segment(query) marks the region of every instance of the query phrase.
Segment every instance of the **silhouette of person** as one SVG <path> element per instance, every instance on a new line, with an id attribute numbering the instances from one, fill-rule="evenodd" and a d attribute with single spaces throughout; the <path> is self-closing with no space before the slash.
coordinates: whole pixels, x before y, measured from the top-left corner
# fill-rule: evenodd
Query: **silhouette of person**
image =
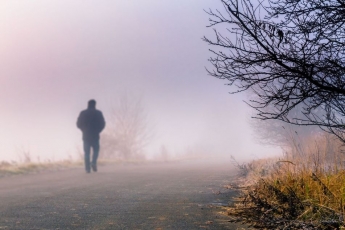
<path id="1" fill-rule="evenodd" d="M 105 126 L 105 121 L 102 112 L 96 109 L 96 101 L 92 99 L 88 101 L 88 109 L 81 111 L 79 116 L 77 120 L 77 126 L 82 132 L 83 145 L 84 151 L 84 155 L 85 169 L 87 173 L 90 173 L 91 169 L 95 172 L 97 172 L 97 160 L 99 153 L 100 146 L 99 143 L 100 136 L 99 135 Z M 90 166 L 90 154 L 91 148 L 93 149 L 92 160 Z"/>

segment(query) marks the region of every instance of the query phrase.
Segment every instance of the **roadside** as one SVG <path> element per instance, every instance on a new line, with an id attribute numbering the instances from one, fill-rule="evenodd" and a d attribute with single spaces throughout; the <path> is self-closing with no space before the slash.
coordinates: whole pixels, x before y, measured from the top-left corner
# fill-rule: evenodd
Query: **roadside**
<path id="1" fill-rule="evenodd" d="M 84 164 L 83 160 L 72 160 L 66 159 L 64 160 L 56 161 L 34 162 L 33 161 L 23 162 L 11 161 L 13 162 L 5 161 L 0 161 L 0 179 L 1 177 L 39 173 L 43 172 L 58 171 L 69 169 L 79 168 L 83 168 Z M 152 160 L 122 159 L 98 159 L 98 166 L 113 165 L 125 165 L 154 164 L 160 164 L 165 163 L 169 164 L 173 163 L 186 162 L 201 161 L 197 158 L 189 157 L 190 158 L 183 157 L 185 158 L 180 158 L 165 160 Z"/>
<path id="2" fill-rule="evenodd" d="M 237 190 L 240 192 L 237 197 L 233 198 L 234 203 L 226 208 L 228 214 L 231 222 L 239 222 L 248 224 L 250 227 L 258 229 L 296 229 L 312 230 L 316 229 L 321 230 L 344 229 L 344 213 L 343 196 L 345 176 L 344 169 L 337 165 L 335 165 L 339 168 L 323 167 L 323 163 L 319 163 L 316 169 L 305 167 L 305 161 L 294 161 L 285 158 L 281 159 L 267 159 L 255 160 L 239 168 L 242 175 L 238 177 L 230 187 L 231 190 Z"/>
<path id="3" fill-rule="evenodd" d="M 56 171 L 74 168 L 79 167 L 81 167 L 83 163 L 80 161 L 75 161 L 63 160 L 65 161 L 49 162 L 45 162 L 43 163 L 37 162 L 19 163 L 15 162 L 11 163 L 4 161 L 0 162 L 0 178 L 9 176 L 20 175 L 35 173 L 50 171 Z"/>

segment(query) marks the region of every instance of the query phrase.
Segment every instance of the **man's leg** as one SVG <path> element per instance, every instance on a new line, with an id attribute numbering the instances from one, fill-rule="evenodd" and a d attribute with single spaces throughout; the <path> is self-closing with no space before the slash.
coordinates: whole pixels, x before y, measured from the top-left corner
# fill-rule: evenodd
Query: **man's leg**
<path id="1" fill-rule="evenodd" d="M 89 142 L 85 141 L 84 142 L 84 155 L 85 169 L 87 173 L 90 173 L 90 152 L 91 146 Z"/>
<path id="2" fill-rule="evenodd" d="M 100 146 L 99 144 L 99 140 L 95 141 L 94 141 L 92 146 L 93 148 L 92 163 L 91 165 L 94 172 L 97 172 L 97 161 L 99 153 Z"/>

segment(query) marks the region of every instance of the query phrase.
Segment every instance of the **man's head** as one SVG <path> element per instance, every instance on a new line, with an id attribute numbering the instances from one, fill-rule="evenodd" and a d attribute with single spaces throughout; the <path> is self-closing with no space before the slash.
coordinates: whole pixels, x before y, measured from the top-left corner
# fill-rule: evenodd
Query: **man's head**
<path id="1" fill-rule="evenodd" d="M 88 108 L 95 108 L 96 106 L 96 101 L 93 99 L 92 99 L 88 101 Z"/>

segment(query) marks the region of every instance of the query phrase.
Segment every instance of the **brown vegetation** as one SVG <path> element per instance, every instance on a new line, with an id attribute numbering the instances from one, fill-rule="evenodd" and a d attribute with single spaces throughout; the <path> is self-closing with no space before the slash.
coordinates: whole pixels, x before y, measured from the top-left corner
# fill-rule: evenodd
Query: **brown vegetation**
<path id="1" fill-rule="evenodd" d="M 234 207 L 230 209 L 229 214 L 235 217 L 234 221 L 243 221 L 252 224 L 253 227 L 261 228 L 276 229 L 338 229 L 344 226 L 345 204 L 345 156 L 342 151 L 343 145 L 338 139 L 326 134 L 317 134 L 308 141 L 298 142 L 297 138 L 293 140 L 292 145 L 287 149 L 283 158 L 279 159 L 258 160 L 252 162 L 241 168 L 242 173 L 245 177 L 246 182 L 252 184 L 242 187 L 243 194 Z"/>
<path id="2" fill-rule="evenodd" d="M 40 162 L 30 162 L 32 161 L 26 162 L 10 162 L 4 161 L 0 162 L 0 177 L 14 175 L 31 173 L 35 173 L 45 171 L 55 171 L 64 169 L 71 168 L 79 167 L 83 165 L 83 162 L 81 161 L 61 160 L 63 161 L 58 161 L 52 162 L 54 161 Z"/>

